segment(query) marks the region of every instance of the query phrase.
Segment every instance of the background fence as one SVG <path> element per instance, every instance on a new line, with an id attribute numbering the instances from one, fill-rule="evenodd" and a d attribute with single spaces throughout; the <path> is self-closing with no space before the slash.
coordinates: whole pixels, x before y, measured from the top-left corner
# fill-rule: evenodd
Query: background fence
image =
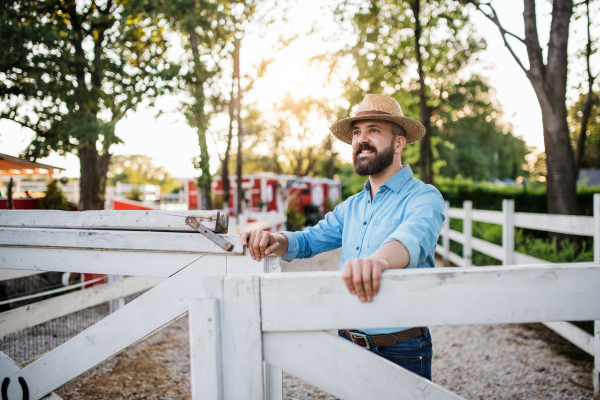
<path id="1" fill-rule="evenodd" d="M 475 250 L 501 261 L 503 265 L 531 265 L 548 264 L 548 261 L 515 251 L 515 228 L 522 228 L 562 234 L 586 236 L 593 237 L 594 255 L 594 262 L 600 262 L 600 194 L 594 194 L 593 216 L 576 216 L 524 213 L 515 212 L 515 205 L 513 200 L 503 200 L 502 211 L 474 210 L 471 201 L 464 201 L 462 209 L 458 208 L 451 208 L 449 202 L 446 202 L 445 212 L 446 218 L 441 232 L 442 245 L 438 245 L 436 252 L 444 258 L 459 267 L 468 267 L 472 265 L 472 251 Z M 595 368 L 594 379 L 596 391 L 598 391 L 598 371 L 600 371 L 600 324 L 597 320 L 594 325 L 594 334 L 589 333 L 570 322 L 562 321 L 543 322 L 546 326 L 591 355 L 595 357 Z M 474 221 L 502 225 L 502 246 L 472 236 L 472 231 Z M 463 233 L 450 228 L 450 218 L 463 220 Z M 460 244 L 463 248 L 462 256 L 450 250 L 450 240 Z"/>

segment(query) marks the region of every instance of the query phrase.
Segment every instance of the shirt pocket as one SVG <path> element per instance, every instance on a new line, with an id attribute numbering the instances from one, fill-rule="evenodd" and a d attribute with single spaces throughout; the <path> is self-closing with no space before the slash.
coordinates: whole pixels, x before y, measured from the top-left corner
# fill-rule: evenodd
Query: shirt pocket
<path id="1" fill-rule="evenodd" d="M 371 231 L 370 231 L 367 243 L 369 249 L 376 250 L 380 247 L 383 243 L 397 228 L 401 222 L 400 218 L 391 219 L 393 218 L 384 218 L 379 220 L 374 221 Z"/>

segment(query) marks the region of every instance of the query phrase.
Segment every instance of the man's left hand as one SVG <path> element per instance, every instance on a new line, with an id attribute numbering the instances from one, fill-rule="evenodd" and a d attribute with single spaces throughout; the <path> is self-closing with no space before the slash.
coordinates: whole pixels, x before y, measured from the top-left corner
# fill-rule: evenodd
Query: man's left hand
<path id="1" fill-rule="evenodd" d="M 350 293 L 357 295 L 361 302 L 371 302 L 373 298 L 379 291 L 382 272 L 390 268 L 389 263 L 385 260 L 377 258 L 366 258 L 362 259 L 354 259 L 346 261 L 342 270 L 342 277 Z"/>

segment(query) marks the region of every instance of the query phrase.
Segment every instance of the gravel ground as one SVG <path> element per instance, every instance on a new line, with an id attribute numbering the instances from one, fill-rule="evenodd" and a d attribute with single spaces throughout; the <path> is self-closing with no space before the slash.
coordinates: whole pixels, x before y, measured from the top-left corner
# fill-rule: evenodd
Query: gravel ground
<path id="1" fill-rule="evenodd" d="M 433 381 L 468 399 L 592 399 L 592 358 L 539 324 L 523 325 L 502 325 L 439 327 L 431 328 L 434 344 Z M 187 318 L 183 318 L 146 340 L 133 346 L 89 373 L 71 382 L 68 388 L 56 390 L 58 394 L 65 399 L 190 399 L 189 366 L 189 352 Z M 284 399 L 321 399 L 332 400 L 336 398 L 289 374 L 284 373 Z M 337 270 L 340 252 L 332 252 L 307 260 L 299 260 L 283 264 L 283 271 Z"/>

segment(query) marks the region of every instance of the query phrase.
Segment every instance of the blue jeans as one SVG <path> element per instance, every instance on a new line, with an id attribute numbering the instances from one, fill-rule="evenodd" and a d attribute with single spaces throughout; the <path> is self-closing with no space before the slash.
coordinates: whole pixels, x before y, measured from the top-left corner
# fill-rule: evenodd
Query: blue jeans
<path id="1" fill-rule="evenodd" d="M 433 356 L 431 335 L 429 329 L 425 328 L 426 332 L 418 337 L 397 343 L 391 346 L 374 346 L 369 336 L 368 339 L 370 347 L 369 351 L 381 356 L 390 361 L 431 381 L 431 374 L 432 354 Z M 338 335 L 350 341 L 343 333 L 340 329 Z"/>

